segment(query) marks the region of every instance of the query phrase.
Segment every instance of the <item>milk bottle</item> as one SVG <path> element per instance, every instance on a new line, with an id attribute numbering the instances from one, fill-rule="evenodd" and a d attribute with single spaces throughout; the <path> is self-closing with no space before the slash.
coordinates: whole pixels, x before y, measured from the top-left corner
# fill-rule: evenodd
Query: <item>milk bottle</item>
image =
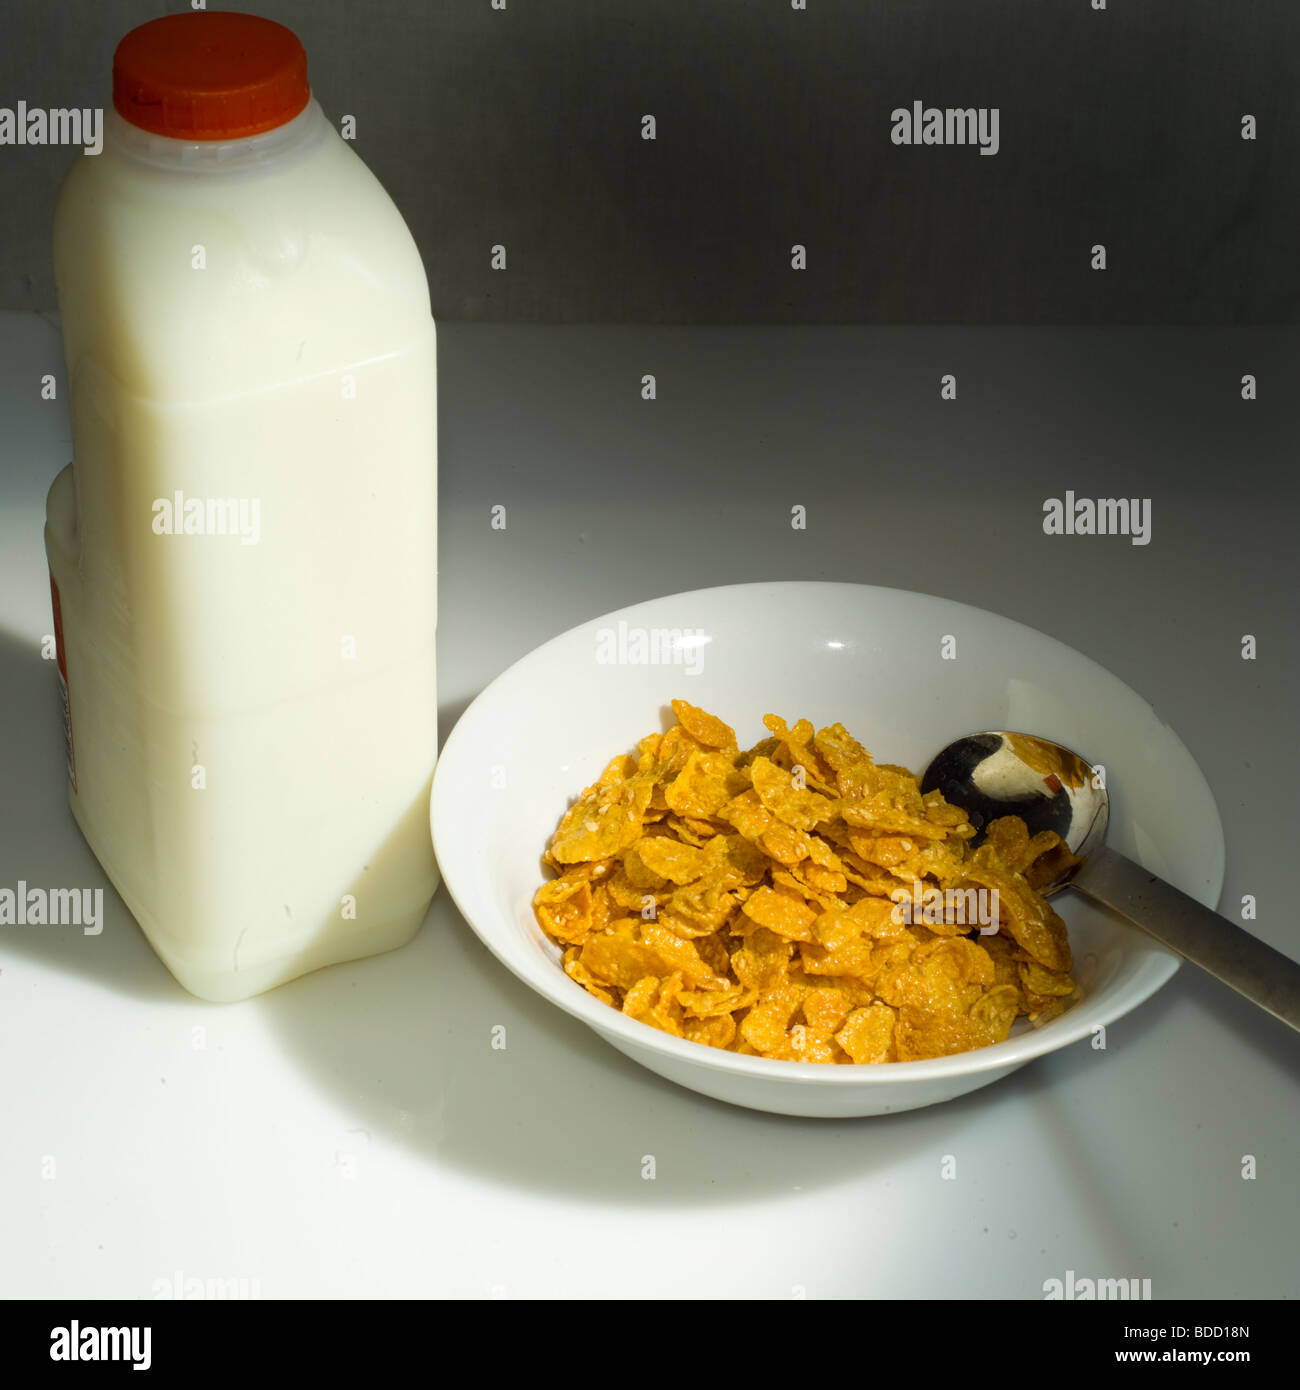
<path id="1" fill-rule="evenodd" d="M 435 755 L 436 487 L 435 331 L 421 259 L 398 210 L 310 97 L 304 51 L 289 29 L 251 16 L 201 10 L 158 19 L 128 34 L 117 51 L 102 155 L 78 156 L 60 192 L 53 251 L 70 386 L 74 457 L 48 494 L 46 538 L 66 720 L 70 805 L 87 842 L 161 958 L 187 990 L 210 1000 L 240 1000 L 316 968 L 403 945 L 418 929 L 438 882 L 426 811 Z"/>

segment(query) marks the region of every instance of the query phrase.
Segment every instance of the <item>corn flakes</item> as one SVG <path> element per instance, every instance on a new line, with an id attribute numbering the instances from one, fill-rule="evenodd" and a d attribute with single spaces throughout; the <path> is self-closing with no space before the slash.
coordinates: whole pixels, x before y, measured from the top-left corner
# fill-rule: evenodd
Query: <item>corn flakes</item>
<path id="1" fill-rule="evenodd" d="M 1020 1017 L 1038 1026 L 1063 1010 L 1076 991 L 1065 925 L 1040 894 L 1072 863 L 1068 849 L 1052 831 L 1030 836 L 1022 820 L 1008 816 L 990 823 L 980 846 L 967 815 L 936 792 L 924 793 L 908 769 L 876 762 L 840 723 L 815 731 L 810 721 L 763 717 L 770 736 L 742 751 L 732 727 L 684 699 L 672 701 L 676 725 L 612 759 L 561 819 L 544 858 L 557 875 L 537 889 L 533 910 L 543 931 L 562 948 L 565 973 L 604 1004 L 670 1035 L 737 1053 L 810 1063 L 864 1065 L 944 1056 L 1004 1041 Z"/>

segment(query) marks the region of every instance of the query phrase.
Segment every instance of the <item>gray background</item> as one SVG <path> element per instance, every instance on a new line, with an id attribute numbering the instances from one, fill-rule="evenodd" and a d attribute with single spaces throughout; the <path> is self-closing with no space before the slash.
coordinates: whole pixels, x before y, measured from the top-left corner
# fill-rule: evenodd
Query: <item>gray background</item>
<path id="1" fill-rule="evenodd" d="M 411 224 L 428 266 L 436 317 L 470 321 L 1085 323 L 1295 322 L 1300 306 L 1300 261 L 1293 253 L 1300 216 L 1300 126 L 1293 103 L 1300 70 L 1300 6 L 1288 0 L 1113 0 L 1103 13 L 1081 0 L 812 0 L 804 13 L 781 0 L 513 0 L 499 13 L 486 0 L 249 0 L 248 7 L 290 25 L 306 43 L 314 88 L 330 118 L 357 117 L 357 150 L 386 185 Z M 137 0 L 7 0 L 0 60 L 0 105 L 107 105 L 113 46 L 131 26 L 183 6 Z M 46 310 L 54 306 L 48 232 L 56 187 L 70 156 L 66 150 L 0 147 L 0 307 Z M 969 148 L 897 148 L 889 142 L 889 111 L 918 99 L 931 106 L 1000 107 L 1002 151 L 993 158 Z M 1089 247 L 1107 245 L 1109 270 L 1089 269 Z M 792 243 L 808 246 L 808 270 L 788 268 Z M 492 244 L 507 246 L 509 270 L 489 269 Z M 1242 114 L 1258 117 L 1258 141 L 1240 140 Z M 644 113 L 659 121 L 654 144 L 639 138 Z"/>

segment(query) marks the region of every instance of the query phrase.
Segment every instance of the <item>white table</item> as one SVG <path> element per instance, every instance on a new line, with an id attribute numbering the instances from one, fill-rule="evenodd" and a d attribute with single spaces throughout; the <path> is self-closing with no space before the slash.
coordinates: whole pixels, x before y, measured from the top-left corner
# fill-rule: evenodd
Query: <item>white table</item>
<path id="1" fill-rule="evenodd" d="M 621 1057 L 506 974 L 441 893 L 417 941 L 397 954 L 328 970 L 239 1006 L 208 1006 L 176 987 L 110 889 L 100 937 L 65 928 L 0 927 L 0 1295 L 153 1297 L 187 1281 L 238 1280 L 259 1296 L 1041 1297 L 1048 1278 L 1149 1276 L 1155 1296 L 1297 1296 L 1298 1038 L 1189 969 L 1111 1032 L 1104 1053 L 1079 1044 L 974 1095 L 934 1109 L 857 1122 L 798 1121 L 731 1109 L 670 1086 Z M 742 330 L 449 327 L 442 329 L 441 684 L 443 731 L 497 671 L 546 637 L 600 612 L 664 592 L 740 580 L 801 577 L 893 584 L 959 597 L 1051 632 L 1103 663 L 1147 697 L 1188 743 L 1216 792 L 1229 850 L 1224 910 L 1255 894 L 1258 936 L 1300 957 L 1296 911 L 1295 550 L 1298 335 L 1294 331 Z M 67 811 L 54 675 L 38 646 L 52 626 L 41 535 L 44 490 L 70 454 L 58 327 L 32 316 L 0 317 L 0 698 L 2 709 L 0 884 L 107 885 Z M 1041 502 L 1065 491 L 1153 498 L 1153 543 L 1044 538 Z M 627 539 L 635 515 L 653 499 L 661 519 L 653 557 Z M 765 524 L 797 502 L 808 507 L 808 533 Z M 957 374 L 958 401 L 939 401 L 939 376 Z M 58 376 L 60 400 L 41 402 L 39 376 Z M 1260 400 L 1240 400 L 1242 373 L 1258 375 Z M 507 533 L 487 526 L 494 503 L 510 508 Z M 1259 660 L 1239 659 L 1244 632 L 1258 636 Z M 657 400 L 641 400 L 642 374 L 657 375 Z M 489 1046 L 496 1023 L 508 1025 L 508 1051 Z"/>

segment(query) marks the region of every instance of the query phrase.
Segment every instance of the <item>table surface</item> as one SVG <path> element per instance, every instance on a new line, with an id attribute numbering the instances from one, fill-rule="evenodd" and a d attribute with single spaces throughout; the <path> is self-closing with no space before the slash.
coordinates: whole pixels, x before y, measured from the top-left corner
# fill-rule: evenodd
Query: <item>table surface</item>
<path id="1" fill-rule="evenodd" d="M 1079 1043 L 963 1099 L 922 1111 L 859 1121 L 800 1121 L 734 1109 L 671 1086 L 618 1054 L 500 968 L 441 891 L 418 938 L 399 953 L 326 970 L 239 1006 L 202 1004 L 175 985 L 107 884 L 67 810 L 54 674 L 39 648 L 51 625 L 42 535 L 44 491 L 71 452 L 58 324 L 35 316 L 0 316 L 0 698 L 3 714 L 0 880 L 104 886 L 106 927 L 98 938 L 44 927 L 0 926 L 0 1295 L 157 1297 L 184 1281 L 240 1280 L 256 1296 L 1040 1297 L 1053 1277 L 1150 1277 L 1154 1296 L 1297 1296 L 1298 1038 L 1187 966 L 1148 1004 L 1112 1027 L 1104 1053 Z M 565 628 L 631 601 L 713 584 L 791 577 L 879 583 L 956 597 L 1047 631 L 1100 662 L 1149 700 L 1192 750 L 1217 798 L 1228 849 L 1223 911 L 1255 897 L 1258 936 L 1300 958 L 1293 886 L 1300 756 L 1294 736 L 1296 429 L 1300 335 L 1292 330 L 461 328 L 440 329 L 440 717 L 444 735 L 472 697 L 515 658 Z M 1043 535 L 1042 501 L 1065 494 L 1151 498 L 1152 541 Z M 805 505 L 807 531 L 773 522 Z M 505 1053 L 487 1043 L 498 1022 L 512 1039 Z M 958 399 L 940 400 L 940 377 L 952 373 Z M 504 534 L 488 524 L 496 504 L 509 510 Z M 44 373 L 59 383 L 55 401 L 40 398 Z M 1258 399 L 1242 400 L 1244 374 L 1257 377 Z"/>

